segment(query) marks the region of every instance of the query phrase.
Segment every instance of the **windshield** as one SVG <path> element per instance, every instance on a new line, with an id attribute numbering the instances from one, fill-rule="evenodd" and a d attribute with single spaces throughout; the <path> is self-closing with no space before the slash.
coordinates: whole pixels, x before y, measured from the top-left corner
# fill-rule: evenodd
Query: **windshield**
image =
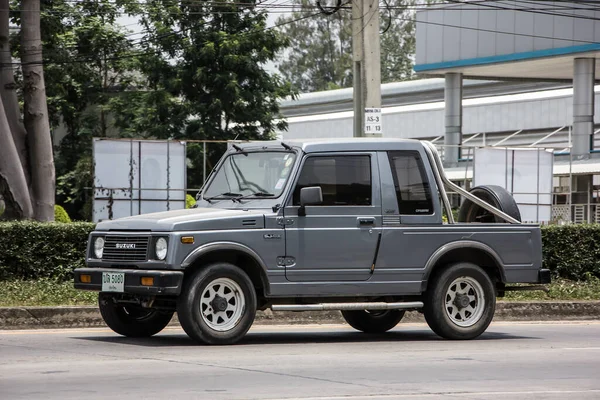
<path id="1" fill-rule="evenodd" d="M 295 152 L 241 152 L 233 154 L 227 157 L 204 192 L 202 198 L 249 196 L 278 197 L 284 188 L 296 158 Z"/>

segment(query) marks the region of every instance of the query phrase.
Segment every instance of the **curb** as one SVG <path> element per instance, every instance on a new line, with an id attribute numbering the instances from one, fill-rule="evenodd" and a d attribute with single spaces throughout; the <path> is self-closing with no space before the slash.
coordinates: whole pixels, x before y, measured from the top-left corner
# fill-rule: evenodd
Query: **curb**
<path id="1" fill-rule="evenodd" d="M 105 325 L 96 306 L 60 306 L 58 307 L 0 307 L 0 329 L 32 329 L 101 327 Z M 494 319 L 496 321 L 565 321 L 588 320 L 600 320 L 600 301 L 561 301 L 557 302 L 498 302 Z M 267 310 L 257 312 L 255 323 L 259 325 L 319 324 L 345 323 L 339 311 L 307 312 L 274 312 Z M 402 322 L 424 322 L 422 314 L 415 312 L 407 312 Z M 169 325 L 179 325 L 176 315 Z"/>

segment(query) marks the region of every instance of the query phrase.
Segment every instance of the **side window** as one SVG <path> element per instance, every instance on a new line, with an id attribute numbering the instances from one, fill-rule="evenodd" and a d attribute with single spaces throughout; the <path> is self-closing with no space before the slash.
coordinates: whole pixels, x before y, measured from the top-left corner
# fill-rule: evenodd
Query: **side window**
<path id="1" fill-rule="evenodd" d="M 430 187 L 421 158 L 417 152 L 390 152 L 388 155 L 390 160 L 400 214 L 409 215 L 414 215 L 433 214 L 433 209 Z"/>
<path id="2" fill-rule="evenodd" d="M 300 205 L 300 190 L 305 187 L 320 186 L 323 193 L 323 205 L 332 206 L 371 205 L 372 190 L 371 175 L 371 161 L 369 156 L 357 155 L 358 156 L 350 155 L 346 156 L 313 156 L 306 159 L 293 195 L 293 205 Z"/>

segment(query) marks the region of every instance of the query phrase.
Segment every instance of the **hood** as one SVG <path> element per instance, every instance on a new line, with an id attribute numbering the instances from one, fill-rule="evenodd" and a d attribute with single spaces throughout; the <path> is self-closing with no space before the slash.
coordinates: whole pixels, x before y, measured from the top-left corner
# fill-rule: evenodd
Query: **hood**
<path id="1" fill-rule="evenodd" d="M 151 213 L 105 221 L 98 223 L 96 229 L 100 231 L 136 230 L 159 231 L 163 232 L 168 231 L 188 231 L 211 230 L 240 229 L 255 229 L 264 227 L 264 217 L 263 213 L 256 210 L 245 211 L 214 208 L 194 208 L 188 209 Z"/>

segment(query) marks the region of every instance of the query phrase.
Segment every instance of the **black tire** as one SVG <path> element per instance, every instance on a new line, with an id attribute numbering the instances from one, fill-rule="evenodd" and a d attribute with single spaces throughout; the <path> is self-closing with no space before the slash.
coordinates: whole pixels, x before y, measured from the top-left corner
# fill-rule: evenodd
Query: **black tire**
<path id="1" fill-rule="evenodd" d="M 99 308 L 103 319 L 109 328 L 121 335 L 129 337 L 150 337 L 160 332 L 168 325 L 172 318 L 174 311 L 167 311 L 151 309 L 146 309 L 139 306 L 118 304 L 113 301 L 113 296 L 107 293 L 99 293 Z"/>
<path id="2" fill-rule="evenodd" d="M 457 340 L 474 339 L 483 333 L 492 321 L 495 310 L 496 300 L 493 282 L 487 274 L 478 266 L 468 263 L 461 263 L 452 265 L 433 277 L 425 295 L 424 313 L 425 319 L 429 326 L 435 333 L 444 338 Z M 468 290 L 469 296 L 474 296 L 476 300 L 468 302 L 468 307 L 463 303 L 459 305 L 461 301 L 467 302 L 471 297 L 466 300 L 457 296 L 455 290 L 459 287 L 463 290 Z M 467 282 L 465 286 L 455 285 L 457 280 Z M 449 307 L 446 302 L 454 298 L 457 303 L 452 302 Z M 455 296 L 451 295 L 454 287 Z"/>
<path id="3" fill-rule="evenodd" d="M 181 294 L 178 299 L 177 308 L 178 316 L 182 327 L 189 337 L 200 343 L 222 345 L 235 343 L 242 339 L 252 325 L 255 317 L 257 306 L 256 292 L 252 283 L 246 273 L 234 265 L 226 263 L 215 263 L 196 271 L 192 275 L 187 277 Z M 228 309 L 214 313 L 219 305 Z M 223 282 L 223 297 L 218 292 L 222 288 L 217 282 Z M 236 309 L 229 314 L 230 306 Z M 202 298 L 207 289 L 208 297 Z M 211 298 L 213 302 L 207 303 Z M 213 288 L 207 288 L 212 284 Z"/>
<path id="4" fill-rule="evenodd" d="M 383 310 L 379 311 L 357 310 L 349 310 L 347 311 L 341 311 L 342 315 L 348 324 L 355 329 L 370 334 L 383 333 L 393 328 L 400 322 L 403 317 L 405 312 L 402 310 Z"/>
<path id="5" fill-rule="evenodd" d="M 484 186 L 478 186 L 471 189 L 470 193 L 483 200 L 521 222 L 521 217 L 519 209 L 512 195 L 505 189 L 499 186 L 493 185 L 486 185 Z M 496 216 L 470 200 L 464 199 L 459 211 L 458 221 L 470 223 L 474 222 L 489 223 L 499 223 L 506 222 L 501 218 Z"/>

